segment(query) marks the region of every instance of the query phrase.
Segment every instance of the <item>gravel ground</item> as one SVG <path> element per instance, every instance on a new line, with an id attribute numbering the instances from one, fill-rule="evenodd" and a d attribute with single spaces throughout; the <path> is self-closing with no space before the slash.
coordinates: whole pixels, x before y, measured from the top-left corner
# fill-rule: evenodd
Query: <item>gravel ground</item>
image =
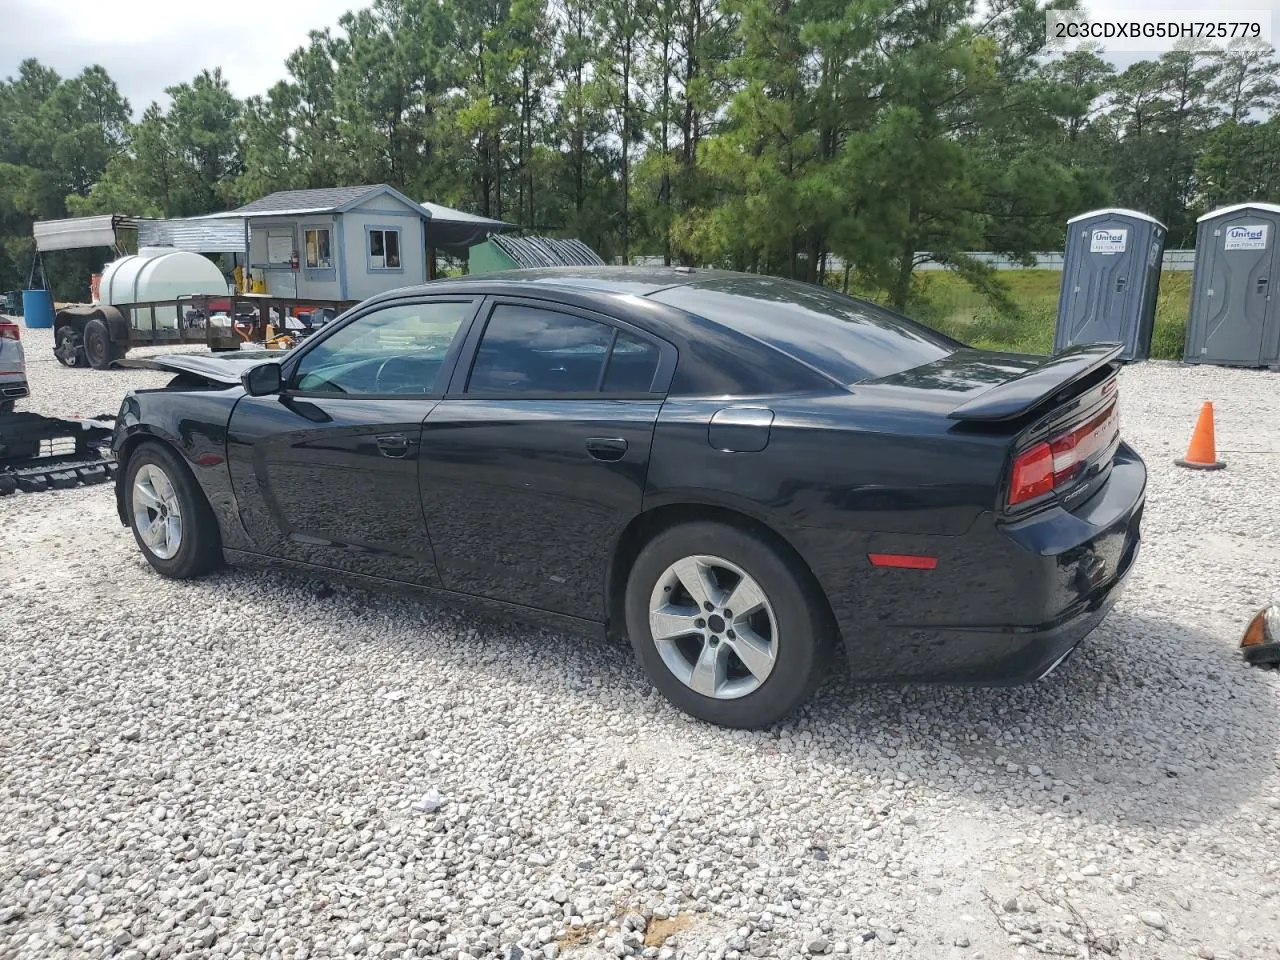
<path id="1" fill-rule="evenodd" d="M 1127 958 L 1280 956 L 1280 674 L 1245 667 L 1234 648 L 1249 614 L 1276 590 L 1280 553 L 1280 376 L 1148 362 L 1125 370 L 1121 390 L 1125 431 L 1152 471 L 1143 554 L 1128 591 L 1106 624 L 1048 681 L 1015 689 L 860 687 L 835 677 L 798 716 L 766 733 L 727 732 L 685 718 L 649 690 L 627 650 L 348 589 L 231 570 L 180 585 L 152 574 L 114 514 L 109 487 L 13 496 L 0 503 L 0 957 L 582 957 L 789 958 L 827 953 L 930 958 L 999 958 L 1035 954 Z M 163 373 L 67 371 L 48 359 L 48 336 L 27 332 L 34 409 L 56 412 L 114 410 L 125 388 L 164 382 Z M 1223 472 L 1204 474 L 1175 469 L 1202 399 L 1215 399 Z"/>

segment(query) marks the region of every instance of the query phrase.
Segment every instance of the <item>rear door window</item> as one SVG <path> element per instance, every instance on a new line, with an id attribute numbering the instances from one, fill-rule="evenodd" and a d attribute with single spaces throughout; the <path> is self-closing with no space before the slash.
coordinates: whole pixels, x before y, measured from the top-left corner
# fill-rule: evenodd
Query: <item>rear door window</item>
<path id="1" fill-rule="evenodd" d="M 650 392 L 659 361 L 659 351 L 655 345 L 603 322 L 555 310 L 521 304 L 500 303 L 493 309 L 478 347 L 465 392 L 471 394 L 495 396 L 522 395 L 568 396 L 600 393 L 629 394 Z"/>
<path id="2" fill-rule="evenodd" d="M 606 393 L 645 393 L 650 391 L 660 360 L 660 353 L 656 345 L 619 330 L 609 358 L 602 385 L 602 391 Z"/>

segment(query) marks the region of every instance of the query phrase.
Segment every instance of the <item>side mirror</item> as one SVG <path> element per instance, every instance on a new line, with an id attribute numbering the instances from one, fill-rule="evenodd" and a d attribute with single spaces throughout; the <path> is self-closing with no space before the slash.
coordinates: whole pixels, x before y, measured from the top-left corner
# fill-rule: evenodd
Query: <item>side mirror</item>
<path id="1" fill-rule="evenodd" d="M 244 372 L 241 376 L 241 381 L 246 393 L 252 396 L 264 396 L 279 393 L 282 388 L 282 369 L 279 363 L 273 362 L 266 362 L 255 366 Z"/>

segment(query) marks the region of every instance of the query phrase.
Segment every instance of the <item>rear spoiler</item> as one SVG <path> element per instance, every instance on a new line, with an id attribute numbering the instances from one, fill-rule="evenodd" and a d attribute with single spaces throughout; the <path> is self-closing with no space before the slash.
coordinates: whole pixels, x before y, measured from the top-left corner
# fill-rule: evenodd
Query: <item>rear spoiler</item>
<path id="1" fill-rule="evenodd" d="M 1092 344 L 1072 347 L 1029 371 L 988 390 L 951 411 L 949 418 L 967 421 L 1006 421 L 1024 415 L 1036 407 L 1049 402 L 1064 389 L 1088 377 L 1114 361 L 1125 348 L 1120 344 Z"/>

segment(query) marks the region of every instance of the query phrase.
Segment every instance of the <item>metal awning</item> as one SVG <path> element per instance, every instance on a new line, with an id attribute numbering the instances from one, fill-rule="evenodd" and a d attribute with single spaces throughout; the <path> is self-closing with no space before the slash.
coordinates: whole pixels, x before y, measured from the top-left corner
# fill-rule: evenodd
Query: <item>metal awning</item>
<path id="1" fill-rule="evenodd" d="M 427 245 L 455 256 L 464 256 L 470 247 L 495 234 L 518 229 L 516 225 L 503 221 L 473 214 L 428 201 L 423 201 L 420 205 L 429 215 L 426 229 Z"/>
<path id="2" fill-rule="evenodd" d="M 42 253 L 51 251 L 103 247 L 117 248 L 117 228 L 132 229 L 136 227 L 136 221 L 131 217 L 115 214 L 86 217 L 41 221 L 33 223 L 33 233 L 38 251 Z"/>
<path id="3" fill-rule="evenodd" d="M 247 251 L 245 220 L 203 216 L 162 220 L 137 220 L 139 247 L 160 246 L 200 253 L 242 253 Z"/>

